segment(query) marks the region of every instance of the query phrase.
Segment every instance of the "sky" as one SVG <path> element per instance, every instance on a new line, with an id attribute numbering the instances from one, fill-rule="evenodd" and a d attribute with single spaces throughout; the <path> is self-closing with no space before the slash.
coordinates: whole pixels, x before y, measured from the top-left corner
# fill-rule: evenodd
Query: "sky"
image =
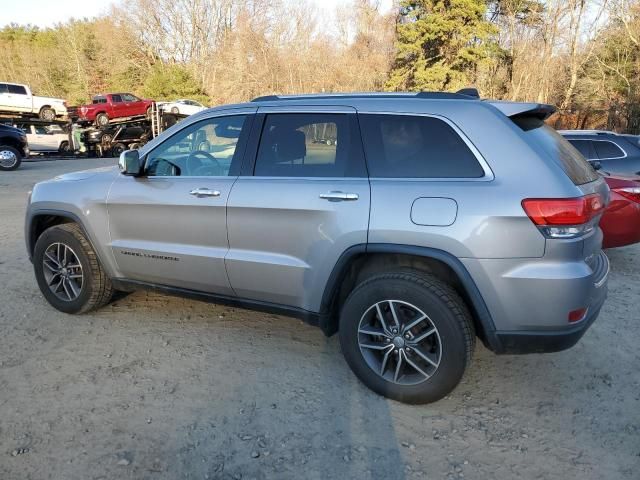
<path id="1" fill-rule="evenodd" d="M 30 24 L 42 27 L 50 27 L 57 23 L 65 21 L 73 17 L 78 18 L 98 16 L 107 12 L 114 0 L 0 0 L 0 27 L 10 23 L 25 24 Z M 347 0 L 310 0 L 321 9 L 331 12 L 339 5 L 351 3 Z M 390 8 L 392 0 L 380 0 L 383 11 Z"/>

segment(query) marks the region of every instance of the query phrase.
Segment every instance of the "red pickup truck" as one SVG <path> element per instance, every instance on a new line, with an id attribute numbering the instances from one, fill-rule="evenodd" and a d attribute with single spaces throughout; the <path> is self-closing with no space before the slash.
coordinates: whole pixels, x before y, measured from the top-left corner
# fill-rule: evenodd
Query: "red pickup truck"
<path id="1" fill-rule="evenodd" d="M 96 125 L 102 127 L 108 125 L 110 120 L 120 118 L 134 117 L 143 115 L 150 116 L 151 107 L 153 100 L 145 99 L 141 99 L 129 93 L 114 93 L 93 96 L 91 104 L 74 107 L 69 108 L 69 114 L 72 119 L 76 119 L 80 122 L 95 122 Z"/>

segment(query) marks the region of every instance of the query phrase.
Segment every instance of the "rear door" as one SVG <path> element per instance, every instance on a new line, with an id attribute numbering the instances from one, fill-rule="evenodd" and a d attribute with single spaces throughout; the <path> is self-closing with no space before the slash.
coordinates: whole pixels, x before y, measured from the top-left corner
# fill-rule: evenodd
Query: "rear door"
<path id="1" fill-rule="evenodd" d="M 33 133 L 28 140 L 30 148 L 35 151 L 57 151 L 58 149 L 56 136 L 48 132 L 44 126 L 38 126 L 29 126 L 29 128 Z"/>
<path id="2" fill-rule="evenodd" d="M 8 85 L 4 83 L 0 83 L 0 110 L 14 110 L 15 108 L 10 102 L 10 98 L 8 89 Z"/>
<path id="3" fill-rule="evenodd" d="M 121 94 L 112 94 L 111 97 L 111 113 L 108 115 L 112 118 L 116 118 L 125 117 L 129 116 L 127 104 L 124 101 Z"/>
<path id="4" fill-rule="evenodd" d="M 228 250 L 226 219 L 226 203 L 232 186 L 238 175 L 246 141 L 255 108 L 243 108 L 230 111 L 189 123 L 151 150 L 145 156 L 145 175 L 141 177 L 120 176 L 114 183 L 108 197 L 109 225 L 111 236 L 111 246 L 121 274 L 127 279 L 225 295 L 232 295 L 224 265 L 224 258 Z"/>
<path id="5" fill-rule="evenodd" d="M 10 105 L 14 106 L 16 110 L 23 112 L 30 112 L 33 110 L 32 99 L 31 95 L 24 86 L 20 85 L 8 84 L 8 93 Z"/>
<path id="6" fill-rule="evenodd" d="M 251 160 L 233 188 L 228 203 L 228 228 L 230 247 L 225 262 L 231 285 L 238 296 L 259 301 L 291 306 L 311 311 L 318 311 L 326 282 L 341 254 L 352 245 L 366 244 L 370 201 L 370 191 L 354 109 L 346 107 L 261 107 L 258 112 L 247 154 Z M 321 132 L 327 136 L 321 139 Z"/>

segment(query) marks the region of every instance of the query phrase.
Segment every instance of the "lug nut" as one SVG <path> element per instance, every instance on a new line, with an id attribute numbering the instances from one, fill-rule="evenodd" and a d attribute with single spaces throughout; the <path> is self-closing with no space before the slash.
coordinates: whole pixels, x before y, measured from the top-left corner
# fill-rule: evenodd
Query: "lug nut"
<path id="1" fill-rule="evenodd" d="M 410 335 L 409 334 L 405 334 L 405 339 L 410 339 Z"/>

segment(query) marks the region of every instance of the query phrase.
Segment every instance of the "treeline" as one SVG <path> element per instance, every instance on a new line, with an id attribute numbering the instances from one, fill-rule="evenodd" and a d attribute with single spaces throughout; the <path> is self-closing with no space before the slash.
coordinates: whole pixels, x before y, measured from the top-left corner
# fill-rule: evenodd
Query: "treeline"
<path id="1" fill-rule="evenodd" d="M 12 25 L 0 30 L 0 80 L 28 83 L 37 93 L 64 97 L 71 103 L 83 102 L 96 92 L 124 90 L 160 100 L 188 97 L 215 104 L 244 101 L 255 96 L 276 93 L 407 90 L 452 90 L 475 84 L 484 97 L 552 103 L 561 109 L 554 121 L 561 128 L 604 128 L 640 133 L 640 0 L 401 0 L 392 11 L 382 14 L 375 0 L 356 0 L 338 9 L 330 21 L 304 0 L 129 0 L 99 19 L 71 21 L 49 29 Z"/>

